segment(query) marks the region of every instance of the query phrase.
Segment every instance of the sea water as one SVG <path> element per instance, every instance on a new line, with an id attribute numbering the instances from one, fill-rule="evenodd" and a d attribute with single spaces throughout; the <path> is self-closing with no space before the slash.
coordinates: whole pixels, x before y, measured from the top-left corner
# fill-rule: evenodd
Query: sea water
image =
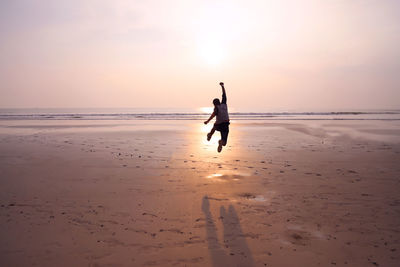
<path id="1" fill-rule="evenodd" d="M 69 108 L 65 109 L 57 108 L 46 108 L 24 109 L 0 109 L 0 120 L 204 120 L 208 118 L 210 113 L 203 112 L 201 108 L 197 109 L 177 109 L 155 108 Z M 311 111 L 245 111 L 238 111 L 231 109 L 230 116 L 231 120 L 400 120 L 400 110 L 353 110 Z"/>

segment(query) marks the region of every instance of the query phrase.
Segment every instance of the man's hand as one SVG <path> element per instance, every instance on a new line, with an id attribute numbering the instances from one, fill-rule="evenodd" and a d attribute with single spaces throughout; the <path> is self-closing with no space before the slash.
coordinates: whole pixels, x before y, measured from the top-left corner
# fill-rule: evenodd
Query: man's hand
<path id="1" fill-rule="evenodd" d="M 218 83 L 221 84 L 219 85 L 223 87 L 224 85 L 224 83 L 223 82 Z"/>
<path id="2" fill-rule="evenodd" d="M 204 121 L 204 124 L 207 125 L 209 121 Z"/>

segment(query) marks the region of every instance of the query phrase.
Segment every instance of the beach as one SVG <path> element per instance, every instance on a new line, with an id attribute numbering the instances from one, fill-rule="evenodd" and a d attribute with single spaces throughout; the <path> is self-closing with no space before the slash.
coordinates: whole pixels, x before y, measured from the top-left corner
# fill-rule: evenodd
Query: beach
<path id="1" fill-rule="evenodd" d="M 201 120 L 0 120 L 0 266 L 400 266 L 400 120 L 232 120 L 227 146 L 217 154 L 218 131 L 209 143 L 205 136 L 211 126 L 204 126 Z"/>

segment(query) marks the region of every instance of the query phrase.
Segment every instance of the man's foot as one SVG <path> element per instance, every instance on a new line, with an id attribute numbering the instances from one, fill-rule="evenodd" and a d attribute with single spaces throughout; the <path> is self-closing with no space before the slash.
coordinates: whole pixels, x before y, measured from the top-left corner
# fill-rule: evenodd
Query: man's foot
<path id="1" fill-rule="evenodd" d="M 219 140 L 219 145 L 217 151 L 220 153 L 222 150 L 223 144 L 222 140 Z"/>
<path id="2" fill-rule="evenodd" d="M 210 140 L 212 136 L 211 132 L 210 134 L 209 132 L 207 135 L 207 141 L 211 141 Z"/>

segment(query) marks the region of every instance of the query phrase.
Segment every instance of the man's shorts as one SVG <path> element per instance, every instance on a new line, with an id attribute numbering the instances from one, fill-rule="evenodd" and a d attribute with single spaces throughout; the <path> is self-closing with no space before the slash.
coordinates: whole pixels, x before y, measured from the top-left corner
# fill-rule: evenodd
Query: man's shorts
<path id="1" fill-rule="evenodd" d="M 225 141 L 226 142 L 228 137 L 229 131 L 229 127 L 230 123 L 228 122 L 224 122 L 219 124 L 214 124 L 214 128 L 218 131 L 221 132 L 221 140 Z"/>

